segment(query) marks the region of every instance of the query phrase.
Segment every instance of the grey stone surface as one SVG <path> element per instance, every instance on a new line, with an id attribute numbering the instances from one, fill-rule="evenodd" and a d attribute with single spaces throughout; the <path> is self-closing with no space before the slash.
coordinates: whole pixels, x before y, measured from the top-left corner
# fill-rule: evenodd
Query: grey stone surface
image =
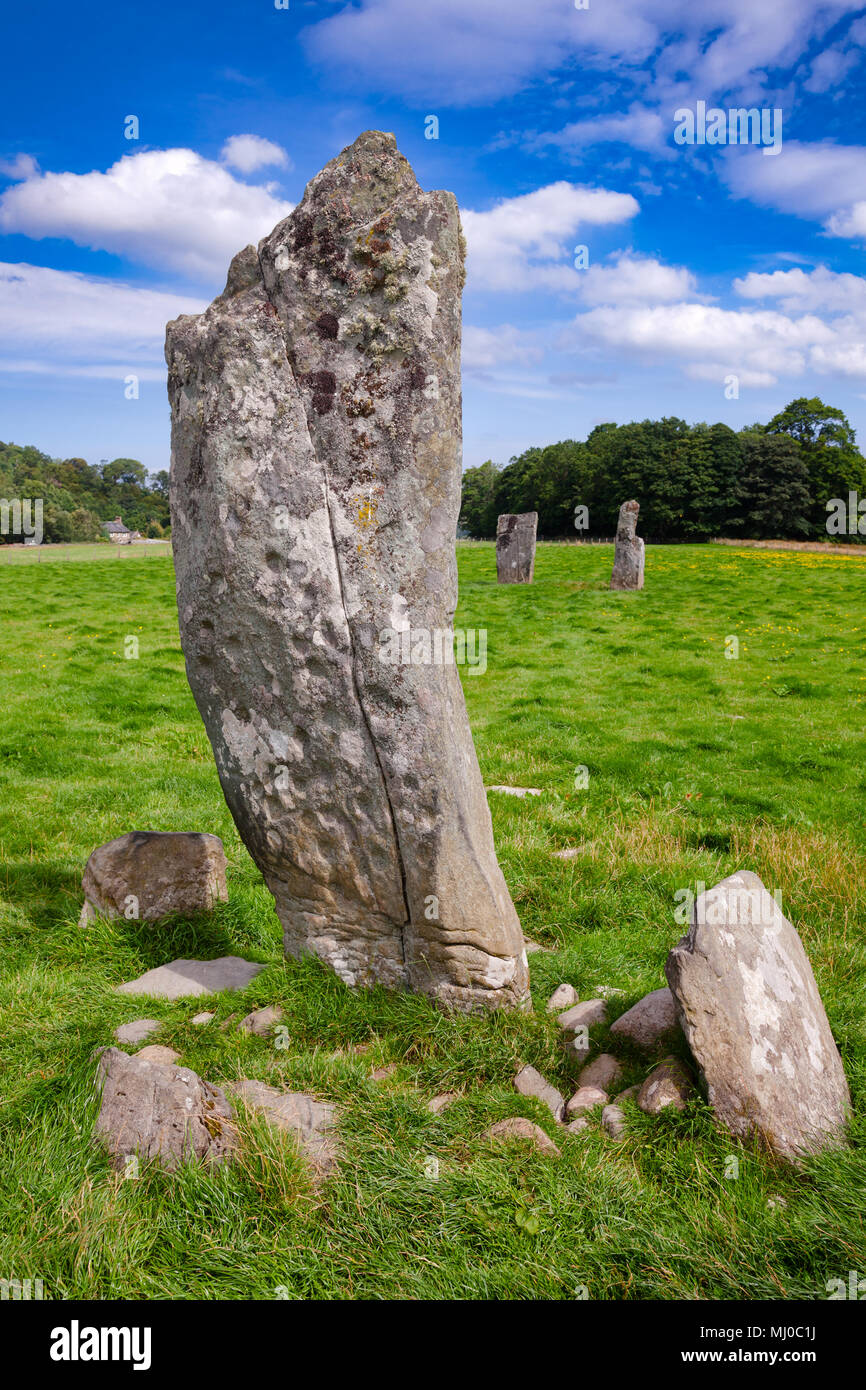
<path id="1" fill-rule="evenodd" d="M 139 1019 L 120 1026 L 114 1030 L 114 1037 L 120 1042 L 126 1044 L 134 1044 L 143 1041 L 162 1026 L 159 1021 L 151 1019 Z"/>
<path id="2" fill-rule="evenodd" d="M 238 1030 L 260 1037 L 271 1037 L 275 1027 L 283 1017 L 283 1009 L 278 1005 L 271 1005 L 256 1010 L 248 1014 L 243 1018 L 238 1026 Z"/>
<path id="3" fill-rule="evenodd" d="M 602 1111 L 601 1120 L 602 1127 L 609 1136 L 615 1140 L 620 1140 L 626 1136 L 626 1119 L 625 1114 L 618 1104 L 612 1104 L 606 1105 Z"/>
<path id="4" fill-rule="evenodd" d="M 592 1085 L 581 1085 L 569 1100 L 566 1107 L 566 1114 L 570 1117 L 580 1115 L 608 1102 L 608 1095 L 604 1090 Z"/>
<path id="5" fill-rule="evenodd" d="M 681 1111 L 695 1090 L 693 1080 L 687 1068 L 680 1059 L 671 1057 L 665 1059 L 654 1067 L 642 1084 L 637 1094 L 636 1101 L 639 1108 L 647 1114 L 656 1114 L 669 1105 Z"/>
<path id="6" fill-rule="evenodd" d="M 606 1021 L 606 1005 L 602 999 L 592 999 L 575 1005 L 558 1016 L 558 1022 L 561 1029 L 567 1033 L 572 1033 L 582 1027 L 590 1027 Z"/>
<path id="7" fill-rule="evenodd" d="M 669 1041 L 679 1033 L 680 1029 L 675 1001 L 669 988 L 664 987 L 648 994 L 611 1024 L 611 1036 L 618 1038 L 625 1038 L 644 1050 L 649 1050 L 662 1041 Z"/>
<path id="8" fill-rule="evenodd" d="M 208 1024 L 216 1016 L 214 1012 L 203 1011 L 193 1016 L 191 1020 L 192 1025 L 201 1026 Z"/>
<path id="9" fill-rule="evenodd" d="M 288 954 L 314 953 L 349 983 L 409 987 L 456 1008 L 527 1006 L 528 972 L 519 923 L 495 856 L 491 823 L 456 666 L 447 659 L 457 595 L 455 536 L 461 497 L 460 298 L 463 279 L 463 243 L 454 195 L 422 191 L 391 135 L 369 130 L 327 165 L 308 185 L 302 201 L 267 239 L 234 257 L 224 293 L 201 315 L 183 317 L 168 325 L 166 350 L 172 418 L 171 510 L 180 628 L 189 681 L 212 744 L 223 791 L 241 835 L 274 896 Z"/>
<path id="10" fill-rule="evenodd" d="M 266 966 L 235 956 L 226 956 L 207 961 L 188 959 L 178 959 L 166 965 L 153 968 L 134 980 L 117 986 L 116 993 L 146 995 L 171 999 L 205 995 L 228 989 L 244 989 Z"/>
<path id="11" fill-rule="evenodd" d="M 105 916 L 157 921 L 173 913 L 187 916 L 211 910 L 218 902 L 227 901 L 226 862 L 222 841 L 215 835 L 196 832 L 169 833 L 136 831 L 121 836 L 95 849 L 87 862 L 81 883 L 86 896 L 80 924 L 92 919 L 94 909 Z"/>
<path id="12" fill-rule="evenodd" d="M 561 983 L 554 991 L 548 1000 L 546 1007 L 548 1011 L 555 1012 L 566 1010 L 578 1002 L 577 992 L 571 984 Z"/>
<path id="13" fill-rule="evenodd" d="M 566 1124 L 565 1128 L 567 1132 L 575 1135 L 581 1133 L 590 1127 L 587 1119 L 582 1116 L 578 1116 Z"/>
<path id="14" fill-rule="evenodd" d="M 178 1061 L 181 1054 L 168 1046 L 157 1044 L 148 1044 L 135 1054 L 137 1058 L 162 1064 L 171 1065 Z"/>
<path id="15" fill-rule="evenodd" d="M 324 1176 L 335 1169 L 339 1153 L 336 1129 L 338 1110 L 334 1104 L 319 1100 L 305 1093 L 282 1091 L 255 1080 L 244 1079 L 226 1085 L 226 1091 L 233 1097 L 239 1099 L 253 1111 L 262 1115 L 269 1124 L 294 1136 L 302 1152 L 318 1174 Z"/>
<path id="16" fill-rule="evenodd" d="M 97 1087 L 102 1093 L 94 1134 L 107 1145 L 116 1168 L 123 1168 L 126 1157 L 136 1155 L 142 1160 L 155 1160 L 171 1171 L 188 1158 L 219 1163 L 230 1156 L 237 1142 L 230 1108 L 223 1093 L 188 1068 L 163 1064 L 127 1054 L 113 1047 L 103 1050 L 97 1068 Z"/>
<path id="17" fill-rule="evenodd" d="M 690 932 L 671 950 L 665 967 L 689 1045 L 704 1077 L 709 1101 L 721 1123 L 735 1136 L 758 1134 L 775 1154 L 788 1160 L 841 1142 L 851 1103 L 844 1072 L 806 952 L 797 933 L 756 874 L 742 870 L 696 898 Z"/>
<path id="18" fill-rule="evenodd" d="M 509 1117 L 496 1123 L 487 1130 L 482 1137 L 495 1142 L 504 1142 L 516 1140 L 530 1141 L 541 1153 L 551 1156 L 557 1156 L 561 1151 L 540 1126 L 523 1117 Z"/>
<path id="19" fill-rule="evenodd" d="M 432 1114 L 437 1115 L 441 1113 L 455 1102 L 461 1098 L 460 1093 L 454 1092 L 438 1094 L 428 1101 L 426 1108 Z"/>
<path id="20" fill-rule="evenodd" d="M 602 1053 L 582 1068 L 578 1078 L 579 1086 L 595 1086 L 611 1094 L 622 1077 L 623 1070 L 619 1060 L 611 1053 Z"/>
<path id="21" fill-rule="evenodd" d="M 615 541 L 615 559 L 610 585 L 611 590 L 637 590 L 644 588 L 644 540 L 636 535 L 636 528 L 639 509 L 639 505 L 634 499 L 623 503 L 620 510 Z"/>
<path id="22" fill-rule="evenodd" d="M 565 1117 L 565 1099 L 557 1089 L 551 1084 L 532 1066 L 526 1065 L 520 1069 L 514 1080 L 515 1089 L 522 1095 L 535 1097 L 543 1102 L 549 1109 L 554 1118 L 559 1122 Z"/>
<path id="23" fill-rule="evenodd" d="M 496 539 L 497 580 L 499 584 L 514 583 L 531 583 L 533 579 L 536 544 L 537 512 L 520 514 L 503 514 L 498 517 Z"/>

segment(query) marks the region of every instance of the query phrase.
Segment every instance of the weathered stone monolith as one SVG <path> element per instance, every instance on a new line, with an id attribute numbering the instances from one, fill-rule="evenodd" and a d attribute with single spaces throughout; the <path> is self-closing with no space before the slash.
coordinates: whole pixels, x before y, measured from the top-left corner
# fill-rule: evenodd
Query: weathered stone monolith
<path id="1" fill-rule="evenodd" d="M 275 897 L 287 952 L 319 955 L 348 983 L 409 987 L 457 1008 L 526 1004 L 528 973 L 520 926 L 495 856 L 490 818 L 450 644 L 457 589 L 455 540 L 461 490 L 460 299 L 463 280 L 463 242 L 454 195 L 422 191 L 391 135 L 367 131 L 312 179 L 300 204 L 265 240 L 234 257 L 224 292 L 205 312 L 169 324 L 166 345 L 172 418 L 171 501 L 180 626 L 188 677 L 213 746 L 224 793 L 241 835 Z M 390 640 L 409 630 L 412 644 Z"/>
<path id="2" fill-rule="evenodd" d="M 521 514 L 503 514 L 498 517 L 496 543 L 497 583 L 531 583 L 533 579 L 536 544 L 537 512 Z"/>
<path id="3" fill-rule="evenodd" d="M 789 1160 L 841 1141 L 851 1104 L 844 1072 L 809 961 L 799 936 L 755 873 L 744 871 L 727 878 L 696 899 L 691 930 L 670 952 L 665 969 L 687 1040 L 705 1080 L 709 1101 L 721 1123 L 734 1135 L 745 1138 L 756 1133 L 776 1155 Z"/>
<path id="4" fill-rule="evenodd" d="M 620 510 L 615 542 L 615 556 L 610 588 L 616 590 L 635 590 L 642 589 L 644 585 L 644 540 L 636 534 L 639 505 L 637 501 L 630 500 L 623 503 Z"/>

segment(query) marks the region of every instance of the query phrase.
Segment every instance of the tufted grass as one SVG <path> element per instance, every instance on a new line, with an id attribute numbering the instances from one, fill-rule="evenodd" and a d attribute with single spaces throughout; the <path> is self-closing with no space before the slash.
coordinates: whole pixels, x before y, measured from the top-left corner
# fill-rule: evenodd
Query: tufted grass
<path id="1" fill-rule="evenodd" d="M 96 1299 L 575 1299 L 824 1299 L 828 1280 L 866 1272 L 864 1122 L 866 1038 L 864 1034 L 866 565 L 850 556 L 713 547 L 651 548 L 643 594 L 609 594 L 611 547 L 539 546 L 534 586 L 497 588 L 492 545 L 460 545 L 460 627 L 487 629 L 487 671 L 463 679 L 485 782 L 541 788 L 541 797 L 489 796 L 499 856 L 527 935 L 551 949 L 531 956 L 534 1011 L 530 1016 L 447 1017 L 413 996 L 352 992 L 316 963 L 284 962 L 273 904 L 231 823 L 182 667 L 170 559 L 149 555 L 147 563 L 11 566 L 0 574 L 0 1278 L 42 1278 L 47 1297 Z M 570 981 L 584 999 L 612 987 L 611 1019 L 663 980 L 664 955 L 683 930 L 673 918 L 676 891 L 716 881 L 739 866 L 756 869 L 801 932 L 843 1054 L 856 1109 L 849 1149 L 787 1169 L 717 1133 L 704 1103 L 651 1120 L 630 1107 L 628 1139 L 615 1146 L 596 1127 L 564 1138 L 544 1111 L 511 1090 L 515 1067 L 530 1061 L 568 1094 L 576 1076 L 543 1003 L 559 981 Z M 93 1053 L 120 1023 L 145 1015 L 161 1020 L 160 1040 L 213 1083 L 243 1075 L 314 1091 L 343 1107 L 340 1175 L 316 1190 L 291 1145 L 244 1116 L 242 1160 L 218 1171 L 143 1169 L 138 1180 L 122 1180 L 91 1141 Z M 92 847 L 133 828 L 213 830 L 227 845 L 230 900 L 211 917 L 154 928 L 124 920 L 77 928 L 82 868 Z M 116 995 L 112 986 L 174 956 L 235 952 L 269 965 L 242 994 L 170 1003 Z M 482 1131 L 513 1113 L 536 1119 L 562 1146 L 558 1160 L 484 1142 Z M 237 1035 L 234 1024 L 253 1006 L 281 1003 L 289 1044 Z M 426 1100 L 447 1089 L 462 1098 L 437 1118 L 426 1112 Z M 625 1051 L 626 1084 L 643 1076 L 647 1063 Z M 205 1006 L 218 1016 L 203 1029 L 189 1022 Z M 739 659 L 724 658 L 728 637 L 739 637 Z M 124 657 L 128 637 L 139 638 L 139 658 Z M 376 1083 L 371 1070 L 394 1064 L 394 1074 Z"/>

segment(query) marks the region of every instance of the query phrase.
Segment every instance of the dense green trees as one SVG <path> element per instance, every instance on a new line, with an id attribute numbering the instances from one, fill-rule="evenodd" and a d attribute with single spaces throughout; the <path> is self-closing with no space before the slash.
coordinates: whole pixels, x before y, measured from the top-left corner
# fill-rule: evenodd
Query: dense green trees
<path id="1" fill-rule="evenodd" d="M 162 536 L 169 526 L 167 474 L 163 469 L 149 486 L 147 470 L 138 460 L 122 458 L 94 466 L 80 458 L 52 459 L 34 447 L 0 443 L 0 499 L 43 499 L 43 539 L 48 542 L 89 541 L 102 538 L 101 523 L 120 516 L 129 528 L 150 536 Z M 10 532 L 0 535 L 0 544 L 20 541 L 21 537 Z"/>
<path id="2" fill-rule="evenodd" d="M 633 496 L 641 503 L 641 534 L 656 541 L 701 540 L 714 536 L 827 538 L 827 502 L 853 491 L 866 498 L 866 462 L 857 449 L 854 433 L 842 411 L 811 398 L 794 400 L 765 426 L 757 424 L 737 433 L 722 423 L 690 425 L 676 417 L 620 425 L 598 425 L 584 442 L 569 440 L 544 447 L 532 447 L 500 469 L 490 461 L 464 472 L 461 529 L 474 538 L 493 537 L 499 513 L 537 511 L 540 536 L 613 535 L 621 502 Z M 588 509 L 589 523 L 586 531 L 575 530 L 575 508 Z"/>

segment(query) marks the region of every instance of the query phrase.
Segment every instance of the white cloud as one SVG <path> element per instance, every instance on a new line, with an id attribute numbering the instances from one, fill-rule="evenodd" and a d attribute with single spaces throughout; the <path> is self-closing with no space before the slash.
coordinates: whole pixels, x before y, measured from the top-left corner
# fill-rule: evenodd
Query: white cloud
<path id="1" fill-rule="evenodd" d="M 222 165 L 184 148 L 127 154 L 105 172 L 32 174 L 0 195 L 0 229 L 36 238 L 59 237 L 150 265 L 221 284 L 232 256 L 245 246 L 265 236 L 293 207 L 275 195 L 271 186 L 253 187 L 238 180 Z"/>
<path id="2" fill-rule="evenodd" d="M 483 212 L 461 209 L 461 218 L 467 241 L 467 282 L 468 288 L 519 291 L 541 288 L 569 291 L 579 289 L 581 273 L 573 269 L 574 239 L 582 227 L 618 224 L 632 218 L 640 209 L 632 195 L 582 187 L 561 181 L 516 197 L 501 200 L 494 208 Z"/>
<path id="3" fill-rule="evenodd" d="M 776 299 L 785 312 L 822 311 L 848 313 L 855 309 L 866 317 L 866 278 L 847 273 L 836 273 L 822 265 L 808 272 L 798 268 L 770 273 L 751 272 L 741 279 L 733 280 L 734 291 L 743 298 L 757 300 Z"/>
<path id="4" fill-rule="evenodd" d="M 625 69 L 629 75 L 639 63 L 661 89 L 687 75 L 697 94 L 712 99 L 732 90 L 765 86 L 767 70 L 795 63 L 814 40 L 822 38 L 839 19 L 862 8 L 862 0 L 685 0 L 608 0 L 578 11 L 566 0 L 437 0 L 408 5 L 405 0 L 362 0 L 302 30 L 300 40 L 313 60 L 339 73 L 346 81 L 429 103 L 431 112 L 440 104 L 475 105 L 516 93 L 532 81 L 576 59 L 584 68 Z"/>
<path id="5" fill-rule="evenodd" d="M 837 213 L 830 217 L 825 225 L 826 230 L 832 235 L 843 238 L 856 240 L 866 238 L 866 200 L 860 200 L 844 211 Z"/>
<path id="6" fill-rule="evenodd" d="M 668 147 L 673 126 L 670 116 L 665 119 L 656 111 L 636 104 L 627 112 L 592 117 L 571 123 L 558 132 L 545 132 L 531 138 L 527 143 L 528 148 L 535 149 L 551 146 L 575 155 L 596 145 L 608 142 L 624 143 L 632 148 L 675 157 L 673 146 Z"/>
<path id="7" fill-rule="evenodd" d="M 0 370 L 54 372 L 61 374 L 122 377 L 124 370 L 134 371 L 143 379 L 159 379 L 164 375 L 163 348 L 166 321 L 181 314 L 201 312 L 205 304 L 189 297 L 140 288 L 120 282 L 26 264 L 0 263 L 0 319 L 3 323 L 2 353 L 9 356 L 0 362 Z"/>
<path id="8" fill-rule="evenodd" d="M 261 168 L 277 166 L 289 169 L 293 166 L 285 150 L 280 146 L 265 138 L 251 134 L 232 135 L 225 143 L 220 153 L 221 161 L 243 174 L 249 174 Z"/>
<path id="9" fill-rule="evenodd" d="M 621 252 L 608 264 L 591 264 L 581 275 L 581 297 L 583 302 L 590 305 L 641 303 L 645 302 L 662 303 L 698 297 L 695 277 L 687 268 L 666 265 L 655 259 Z"/>
<path id="10" fill-rule="evenodd" d="M 771 160 L 763 159 L 760 152 L 734 147 L 727 152 L 721 165 L 722 176 L 733 193 L 762 206 L 821 222 L 831 235 L 843 237 L 866 236 L 866 147 L 837 145 L 831 141 L 811 142 L 786 142 L 779 156 Z"/>
<path id="11" fill-rule="evenodd" d="M 25 153 L 18 153 L 13 160 L 0 160 L 0 175 L 13 180 L 19 180 L 31 177 L 38 173 L 39 166 L 33 156 Z"/>
<path id="12" fill-rule="evenodd" d="M 540 360 L 543 353 L 531 335 L 509 324 L 504 324 L 494 328 L 465 325 L 463 330 L 462 353 L 462 366 L 468 370 L 484 370 L 506 363 L 519 363 L 526 364 Z"/>

